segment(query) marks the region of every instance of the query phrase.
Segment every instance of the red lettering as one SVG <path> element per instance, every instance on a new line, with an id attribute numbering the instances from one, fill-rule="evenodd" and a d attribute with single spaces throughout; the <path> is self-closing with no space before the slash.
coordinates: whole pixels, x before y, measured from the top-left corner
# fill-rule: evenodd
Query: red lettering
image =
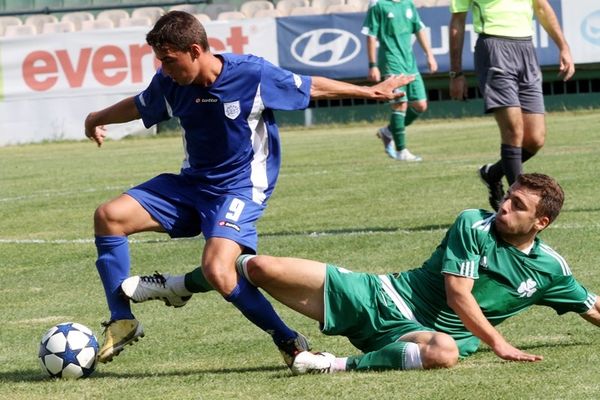
<path id="1" fill-rule="evenodd" d="M 81 87 L 85 76 L 85 74 L 92 50 L 91 48 L 83 48 L 80 53 L 79 61 L 75 70 L 74 69 L 68 54 L 66 50 L 57 50 L 56 54 L 60 64 L 64 72 L 70 87 L 74 88 Z"/>
<path id="2" fill-rule="evenodd" d="M 248 44 L 248 37 L 243 35 L 242 28 L 240 27 L 232 27 L 230 31 L 231 34 L 229 38 L 227 38 L 227 44 L 232 48 L 232 53 L 241 54 L 244 52 L 244 45 Z"/>
<path id="3" fill-rule="evenodd" d="M 118 69 L 127 69 L 127 61 L 126 56 L 120 47 L 110 45 L 101 47 L 95 53 L 92 60 L 92 71 L 97 81 L 101 84 L 108 86 L 114 86 L 124 81 L 127 75 L 127 71 L 118 71 L 111 73 L 108 71 Z"/>
<path id="4" fill-rule="evenodd" d="M 56 84 L 58 78 L 56 75 L 58 71 L 58 68 L 55 60 L 51 53 L 44 51 L 35 51 L 26 56 L 23 64 L 22 71 L 25 82 L 32 89 L 36 91 L 44 91 L 49 89 Z M 44 75 L 50 75 L 44 78 L 43 78 Z"/>
<path id="5" fill-rule="evenodd" d="M 223 42 L 218 39 L 214 38 L 208 38 L 208 42 L 212 52 L 221 52 L 225 51 L 225 46 Z"/>
<path id="6" fill-rule="evenodd" d="M 131 73 L 131 79 L 132 83 L 139 83 L 143 81 L 143 75 L 142 58 L 146 55 L 150 54 L 153 55 L 152 49 L 149 45 L 146 44 L 142 45 L 131 45 L 129 46 L 131 61 L 131 65 L 130 69 Z M 157 64 L 158 59 L 154 58 L 154 64 L 156 68 L 158 68 Z"/>

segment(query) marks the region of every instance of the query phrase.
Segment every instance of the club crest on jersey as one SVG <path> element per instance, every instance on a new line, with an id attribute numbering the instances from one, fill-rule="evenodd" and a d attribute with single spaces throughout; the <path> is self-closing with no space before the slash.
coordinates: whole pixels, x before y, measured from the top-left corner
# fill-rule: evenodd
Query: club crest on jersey
<path id="1" fill-rule="evenodd" d="M 532 279 L 530 278 L 526 281 L 522 282 L 517 290 L 518 294 L 519 292 L 519 297 L 531 297 L 537 290 L 537 283 Z"/>
<path id="2" fill-rule="evenodd" d="M 218 224 L 220 226 L 231 228 L 239 232 L 240 232 L 241 228 L 237 225 L 228 221 L 219 221 Z"/>
<path id="3" fill-rule="evenodd" d="M 408 19 L 412 19 L 413 15 L 413 13 L 411 9 L 407 9 L 406 12 L 406 18 Z"/>
<path id="4" fill-rule="evenodd" d="M 224 103 L 224 108 L 225 116 L 232 120 L 237 118 L 240 114 L 241 110 L 240 103 L 239 101 L 233 101 L 235 102 Z"/>

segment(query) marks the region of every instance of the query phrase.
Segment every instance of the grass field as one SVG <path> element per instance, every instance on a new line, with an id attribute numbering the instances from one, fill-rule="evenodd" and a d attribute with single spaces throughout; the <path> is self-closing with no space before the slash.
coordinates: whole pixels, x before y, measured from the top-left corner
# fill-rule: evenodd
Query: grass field
<path id="1" fill-rule="evenodd" d="M 160 137 L 107 142 L 100 150 L 90 142 L 48 143 L 0 149 L 0 399 L 372 399 L 600 399 L 598 376 L 600 360 L 600 330 L 572 313 L 558 318 L 550 309 L 534 308 L 500 326 L 500 331 L 516 346 L 546 357 L 543 362 L 532 364 L 504 363 L 483 345 L 480 352 L 449 370 L 345 374 L 291 377 L 267 335 L 258 330 L 215 293 L 196 296 L 185 308 L 173 310 L 157 302 L 134 305 L 134 311 L 145 327 L 147 336 L 107 365 L 100 365 L 91 379 L 76 381 L 45 380 L 38 366 L 37 352 L 39 337 L 53 324 L 70 320 L 84 323 L 101 336 L 100 321 L 108 318 L 103 291 L 94 266 L 92 215 L 98 204 L 163 171 L 177 172 L 182 155 L 180 137 Z M 260 253 L 298 256 L 337 263 L 351 269 L 381 273 L 407 269 L 420 265 L 431 253 L 458 212 L 466 208 L 487 207 L 486 192 L 476 176 L 477 166 L 496 159 L 499 152 L 497 129 L 491 118 L 421 121 L 409 130 L 408 146 L 426 160 L 418 164 L 398 163 L 386 157 L 371 124 L 282 131 L 283 165 L 278 187 L 260 224 Z M 525 168 L 555 176 L 567 192 L 563 214 L 542 237 L 566 257 L 576 277 L 587 287 L 600 293 L 600 204 L 600 112 L 549 113 L 547 146 Z M 133 275 L 158 271 L 184 273 L 198 263 L 203 240 L 169 240 L 165 235 L 141 234 L 130 245 Z M 311 337 L 314 348 L 345 356 L 356 352 L 345 338 L 323 336 L 312 321 L 275 303 L 287 323 Z"/>

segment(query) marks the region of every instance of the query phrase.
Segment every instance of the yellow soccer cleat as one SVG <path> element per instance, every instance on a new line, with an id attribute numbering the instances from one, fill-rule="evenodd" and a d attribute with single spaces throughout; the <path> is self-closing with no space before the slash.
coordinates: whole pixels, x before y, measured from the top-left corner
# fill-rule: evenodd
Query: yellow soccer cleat
<path id="1" fill-rule="evenodd" d="M 126 345 L 130 345 L 139 340 L 139 338 L 144 336 L 143 326 L 135 319 L 127 319 L 125 320 L 113 320 L 101 323 L 104 327 L 104 342 L 98 354 L 98 361 L 104 363 L 109 362 L 123 350 Z"/>

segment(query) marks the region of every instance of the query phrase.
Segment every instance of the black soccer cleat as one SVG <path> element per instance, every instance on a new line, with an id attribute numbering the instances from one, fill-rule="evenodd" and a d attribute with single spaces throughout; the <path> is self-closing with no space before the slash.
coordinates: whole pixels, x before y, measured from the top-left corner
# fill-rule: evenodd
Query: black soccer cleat
<path id="1" fill-rule="evenodd" d="M 490 168 L 492 164 L 486 164 L 479 168 L 478 172 L 481 180 L 486 186 L 488 190 L 489 197 L 488 198 L 490 206 L 497 212 L 503 199 L 505 194 L 505 191 L 501 180 L 495 181 L 491 180 L 488 174 Z"/>

